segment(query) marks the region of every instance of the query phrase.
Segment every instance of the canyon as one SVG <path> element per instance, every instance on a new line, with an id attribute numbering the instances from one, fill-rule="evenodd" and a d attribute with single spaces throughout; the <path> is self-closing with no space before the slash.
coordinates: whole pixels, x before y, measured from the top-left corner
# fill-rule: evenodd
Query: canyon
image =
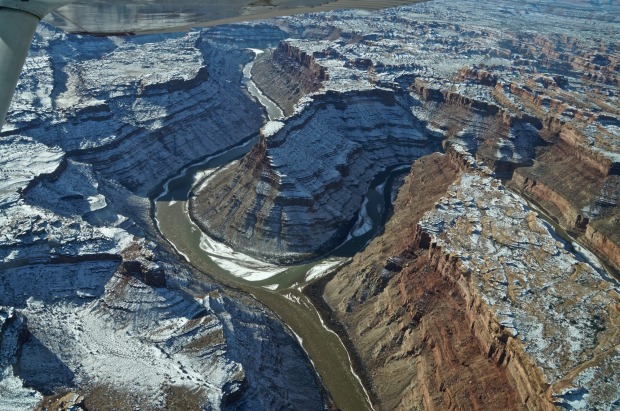
<path id="1" fill-rule="evenodd" d="M 287 38 L 252 72 L 263 92 L 290 114 L 263 127 L 259 144 L 246 156 L 198 186 L 190 213 L 205 232 L 237 249 L 267 260 L 286 263 L 320 257 L 350 236 L 370 180 L 350 176 L 359 163 L 363 173 L 370 168 L 363 160 L 341 159 L 353 150 L 341 143 L 343 134 L 357 142 L 361 133 L 379 144 L 394 133 L 381 127 L 394 121 L 391 107 L 371 108 L 372 114 L 355 115 L 355 100 L 378 94 L 389 95 L 406 108 L 396 117 L 409 123 L 403 139 L 388 145 L 393 152 L 404 153 L 401 141 L 445 154 L 415 153 L 408 161 L 417 160 L 399 195 L 384 233 L 343 266 L 305 289 L 358 358 L 358 367 L 377 409 L 615 409 L 618 405 L 618 244 L 618 90 L 617 21 L 592 2 L 558 3 L 541 10 L 538 2 L 526 2 L 517 9 L 505 4 L 498 10 L 489 4 L 490 16 L 480 14 L 479 2 L 431 2 L 369 16 L 353 12 L 340 12 L 332 19 L 294 17 L 285 24 L 304 28 L 310 35 Z M 366 143 L 363 155 L 377 156 L 375 147 Z M 377 115 L 382 125 L 367 126 Z M 603 266 L 581 244 L 598 254 Z M 598 30 L 589 28 L 593 17 Z M 328 140 L 331 151 L 321 148 Z M 284 83 L 274 82 L 274 72 Z M 383 165 L 380 153 L 375 166 Z M 335 235 L 331 225 L 343 231 Z"/>
<path id="2" fill-rule="evenodd" d="M 328 93 L 316 97 L 299 115 L 288 118 L 286 124 L 276 121 L 269 122 L 263 129 L 260 140 L 251 153 L 234 168 L 216 175 L 203 187 L 205 194 L 200 190 L 195 191 L 198 200 L 191 203 L 191 212 L 195 219 L 212 237 L 223 239 L 235 249 L 281 263 L 307 259 L 322 255 L 344 239 L 355 221 L 370 180 L 381 170 L 400 164 L 407 164 L 439 147 L 432 137 L 426 137 L 406 108 L 406 98 L 389 91 L 373 90 L 368 92 L 344 93 Z M 308 161 L 315 166 L 308 168 Z"/>
<path id="3" fill-rule="evenodd" d="M 614 410 L 620 407 L 620 291 L 617 275 L 620 270 L 620 147 L 618 6 L 615 2 L 528 0 L 524 2 L 433 1 L 381 11 L 336 11 L 194 30 L 187 33 L 123 37 L 92 37 L 66 34 L 45 24 L 38 30 L 0 141 L 0 408 L 10 410 L 74 407 L 105 409 L 350 409 L 326 371 L 330 350 L 342 341 L 355 376 L 375 410 L 416 409 Z M 157 207 L 180 206 L 213 242 L 232 249 L 223 261 L 244 252 L 269 268 L 307 267 L 303 279 L 277 291 L 212 272 L 165 233 L 155 215 Z M 365 209 L 371 187 L 388 201 L 385 227 L 351 258 L 333 249 L 369 230 Z M 250 148 L 242 158 L 194 176 L 186 199 L 168 185 L 188 167 L 245 143 Z M 272 119 L 244 88 L 244 66 L 253 60 L 252 82 L 282 109 L 283 117 Z M 339 334 L 336 340 L 300 338 L 297 327 L 318 311 L 321 317 L 308 327 L 311 333 Z M 375 189 L 377 174 L 395 175 Z"/>
<path id="4" fill-rule="evenodd" d="M 119 38 L 68 35 L 43 24 L 38 31 L 1 138 L 0 273 L 0 341 L 2 345 L 0 392 L 0 409 L 62 409 L 63 398 L 74 398 L 84 409 L 323 409 L 332 404 L 308 358 L 291 331 L 276 316 L 247 295 L 205 279 L 160 236 L 152 218 L 150 193 L 157 191 L 166 178 L 191 163 L 253 136 L 263 122 L 263 112 L 241 88 L 241 67 L 254 57 L 250 51 L 231 47 L 225 35 L 220 43 L 205 30 L 181 34 Z M 278 29 L 270 29 L 270 39 L 278 38 Z"/>

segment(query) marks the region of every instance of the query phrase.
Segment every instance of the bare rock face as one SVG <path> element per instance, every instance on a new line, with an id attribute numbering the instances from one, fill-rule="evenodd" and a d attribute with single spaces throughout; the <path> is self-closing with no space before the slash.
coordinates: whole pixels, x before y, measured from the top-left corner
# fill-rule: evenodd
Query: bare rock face
<path id="1" fill-rule="evenodd" d="M 538 409 L 548 400 L 563 407 L 609 408 L 619 395 L 617 377 L 620 364 L 615 340 L 617 331 L 613 325 L 620 314 L 617 309 L 618 291 L 579 256 L 569 253 L 565 244 L 552 236 L 546 223 L 538 218 L 522 201 L 500 189 L 492 190 L 493 185 L 483 177 L 464 174 L 432 211 L 426 214 L 420 223 L 421 229 L 431 234 L 433 241 L 431 248 L 436 247 L 456 262 L 454 267 L 460 271 L 468 302 L 474 305 L 479 314 L 489 311 L 488 315 L 478 316 L 471 330 L 481 338 L 490 330 L 497 329 L 508 335 L 507 369 L 524 401 L 532 401 L 531 407 Z M 540 375 L 550 387 L 546 392 L 540 392 L 545 386 L 541 379 L 532 378 L 531 362 L 542 371 Z M 497 346 L 488 342 L 489 356 L 496 355 Z M 520 344 L 513 343 L 510 338 L 519 340 Z M 521 345 L 526 356 L 519 352 Z"/>
<path id="2" fill-rule="evenodd" d="M 536 161 L 532 166 L 522 168 L 516 171 L 509 185 L 533 200 L 564 227 L 566 227 L 572 236 L 587 244 L 601 256 L 614 270 L 620 270 L 620 235 L 617 230 L 620 219 L 620 208 L 618 200 L 620 193 L 620 177 L 613 168 L 615 163 L 597 156 L 586 148 L 575 147 L 562 138 L 556 145 L 541 149 Z"/>
<path id="3" fill-rule="evenodd" d="M 269 94 L 270 98 L 278 104 L 287 116 L 293 113 L 295 105 L 303 96 L 319 90 L 323 81 L 328 80 L 328 76 L 326 68 L 317 63 L 316 59 L 302 50 L 285 41 L 281 41 L 272 53 L 270 52 L 260 57 L 253 67 L 252 72 L 252 78 L 259 88 Z"/>
<path id="4" fill-rule="evenodd" d="M 9 123 L 0 136 L 0 406 L 1 410 L 54 409 L 288 409 L 323 410 L 326 402 L 319 380 L 291 332 L 252 298 L 219 288 L 191 269 L 158 234 L 150 215 L 148 194 L 185 165 L 238 142 L 257 132 L 264 114 L 239 85 L 241 77 L 241 64 L 250 60 L 252 53 L 227 46 L 231 32 L 222 44 L 204 30 L 183 34 L 122 38 L 70 36 L 42 24 L 35 39 L 9 115 Z M 282 34 L 274 28 L 274 45 Z"/>
<path id="5" fill-rule="evenodd" d="M 284 42 L 327 70 L 320 93 L 379 89 L 410 93 L 409 108 L 428 136 L 443 139 L 449 161 L 423 158 L 430 173 L 414 166 L 411 181 L 397 208 L 392 226 L 326 284 L 325 297 L 361 358 L 366 377 L 381 409 L 614 409 L 618 406 L 616 333 L 618 285 L 553 236 L 548 225 L 488 173 L 470 174 L 484 163 L 508 182 L 508 186 L 533 200 L 580 241 L 591 246 L 612 266 L 618 263 L 618 179 L 620 144 L 617 102 L 617 47 L 614 43 L 618 27 L 617 4 L 557 2 L 544 9 L 538 1 L 502 6 L 465 0 L 460 2 L 434 1 L 368 18 L 353 12 L 337 12 L 337 18 L 302 17 L 288 23 L 300 29 L 331 34 L 330 42 L 297 36 Z M 272 219 L 270 213 L 260 214 L 263 204 L 271 204 L 286 187 L 280 184 L 279 161 L 268 138 L 236 167 L 227 186 L 215 179 L 208 183 L 218 194 L 230 192 L 212 203 L 230 217 L 241 207 L 255 212 L 232 230 L 214 230 L 235 224 L 202 222 L 211 233 L 251 253 L 266 257 L 262 251 L 242 244 Z M 301 99 L 293 119 L 314 106 Z M 313 156 L 303 164 L 306 169 L 321 170 Z M 459 171 L 470 171 L 452 186 Z M 432 210 L 418 227 L 423 211 Z M 286 130 L 289 124 L 285 119 L 277 129 Z"/>
<path id="6" fill-rule="evenodd" d="M 287 120 L 286 124 L 271 122 L 264 128 L 260 143 L 240 162 L 221 172 L 201 186 L 191 204 L 192 215 L 208 233 L 229 243 L 235 248 L 275 261 L 292 261 L 310 258 L 321 254 L 333 247 L 344 239 L 353 223 L 371 179 L 384 168 L 411 161 L 436 149 L 436 143 L 406 108 L 406 96 L 384 90 L 372 90 L 367 92 L 344 93 L 329 93 L 315 97 L 302 112 Z"/>
<path id="7" fill-rule="evenodd" d="M 152 251 L 145 249 L 134 244 L 123 251 L 123 261 L 118 271 L 123 275 L 128 276 L 132 276 L 150 286 L 157 287 L 165 287 L 166 283 L 165 278 L 165 270 L 160 265 L 153 261 L 154 255 Z"/>
<path id="8" fill-rule="evenodd" d="M 368 368 L 368 377 L 383 409 L 447 408 L 512 409 L 553 409 L 557 406 L 593 409 L 609 409 L 620 394 L 617 390 L 618 360 L 615 344 L 618 291 L 580 258 L 566 251 L 567 245 L 552 236 L 543 222 L 519 200 L 502 189 L 501 183 L 485 175 L 459 174 L 459 164 L 454 158 L 430 156 L 416 162 L 397 200 L 394 217 L 383 234 L 325 285 L 325 299 L 348 330 L 348 334 Z M 416 369 L 411 380 L 393 379 L 394 370 Z M 487 388 L 484 395 L 475 393 L 480 386 L 492 387 L 496 381 L 501 387 Z M 419 220 L 424 209 L 429 210 L 417 226 L 403 223 Z M 425 187 L 430 180 L 433 187 L 422 195 L 416 189 Z M 436 173 L 438 167 L 445 171 Z"/>
<path id="9" fill-rule="evenodd" d="M 342 269 L 326 284 L 324 297 L 333 309 L 334 314 L 345 326 L 351 339 L 367 369 L 366 377 L 377 400 L 379 409 L 518 409 L 516 393 L 508 382 L 505 371 L 489 361 L 467 326 L 466 304 L 455 283 L 437 273 L 428 260 L 416 257 L 417 248 L 414 239 L 424 243 L 412 222 L 420 218 L 426 210 L 430 210 L 460 173 L 460 165 L 455 158 L 434 153 L 415 162 L 399 193 L 393 216 L 386 225 L 384 234 L 377 238 L 347 266 Z"/>
<path id="10" fill-rule="evenodd" d="M 58 146 L 82 162 L 92 164 L 95 170 L 140 195 L 151 194 L 163 177 L 160 170 L 167 170 L 167 175 L 171 175 L 190 162 L 234 144 L 255 133 L 263 122 L 261 110 L 241 87 L 229 87 L 239 83 L 242 77 L 239 65 L 249 61 L 252 55 L 250 51 L 216 43 L 217 38 L 210 39 L 209 30 L 199 30 L 184 34 L 142 36 L 139 40 L 68 35 L 43 25 L 33 44 L 31 58 L 27 61 L 3 132 L 5 136 L 21 134 L 48 146 Z M 41 91 L 42 98 L 29 92 L 34 88 Z M 49 54 L 48 47 L 58 51 Z M 74 57 L 67 61 L 65 55 Z M 36 107 L 36 116 L 31 110 Z"/>
<path id="11" fill-rule="evenodd" d="M 334 315 L 343 323 L 367 370 L 366 376 L 382 410 L 403 409 L 524 409 L 517 390 L 510 380 L 505 368 L 495 360 L 490 360 L 487 351 L 480 349 L 480 341 L 471 333 L 469 325 L 478 315 L 471 313 L 460 286 L 452 277 L 442 275 L 442 269 L 438 264 L 449 267 L 442 256 L 436 261 L 421 252 L 430 247 L 431 237 L 420 232 L 411 222 L 416 221 L 440 199 L 448 188 L 458 177 L 462 167 L 458 157 L 435 154 L 421 158 L 415 162 L 396 200 L 394 215 L 387 224 L 384 234 L 377 238 L 347 266 L 342 269 L 326 284 L 324 298 L 332 307 Z"/>

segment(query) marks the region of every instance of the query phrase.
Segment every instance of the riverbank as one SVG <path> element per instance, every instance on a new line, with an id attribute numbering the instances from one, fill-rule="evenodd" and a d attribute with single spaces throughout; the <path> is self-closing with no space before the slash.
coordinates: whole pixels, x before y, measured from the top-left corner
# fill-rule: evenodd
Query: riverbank
<path id="1" fill-rule="evenodd" d="M 312 300 L 295 288 L 301 282 L 305 281 L 305 276 L 312 267 L 318 265 L 322 260 L 287 269 L 294 271 L 280 274 L 299 279 L 284 281 L 275 277 L 277 283 L 286 285 L 286 292 L 278 293 L 265 288 L 265 281 L 252 283 L 232 275 L 216 262 L 212 258 L 200 245 L 203 241 L 203 234 L 192 222 L 187 212 L 187 203 L 190 193 L 190 189 L 196 182 L 193 176 L 197 173 L 205 173 L 204 168 L 230 160 L 233 155 L 239 156 L 250 147 L 251 140 L 241 146 L 216 156 L 212 156 L 188 169 L 162 186 L 162 193 L 154 203 L 154 215 L 159 230 L 181 255 L 197 269 L 212 278 L 217 282 L 249 294 L 275 312 L 299 337 L 303 348 L 307 351 L 319 374 L 331 393 L 338 407 L 342 409 L 370 409 L 370 405 L 365 400 L 364 385 L 358 382 L 367 380 L 363 375 L 357 377 L 363 368 L 357 362 L 355 351 L 351 351 L 351 344 L 342 339 L 343 334 L 337 330 L 332 330 L 329 317 L 321 316 Z M 397 175 L 388 175 L 386 179 L 379 179 L 372 190 L 378 198 L 391 198 L 391 180 L 398 179 Z M 383 222 L 387 217 L 386 211 L 373 202 L 372 213 L 377 213 L 378 221 Z M 364 246 L 369 241 L 361 236 L 348 241 L 359 240 Z M 380 224 L 373 227 L 379 231 Z M 398 174 L 404 172 L 397 167 Z M 367 231 L 365 235 L 374 235 Z M 232 250 L 231 257 L 236 254 Z"/>
<path id="2" fill-rule="evenodd" d="M 342 269 L 353 261 L 349 259 L 346 264 L 340 266 L 314 281 L 311 281 L 302 288 L 302 292 L 311 302 L 327 327 L 337 334 L 345 347 L 350 356 L 351 366 L 354 371 L 359 377 L 369 396 L 371 402 L 375 408 L 378 403 L 378 398 L 372 387 L 372 383 L 367 370 L 357 348 L 351 339 L 345 327 L 338 318 L 337 315 L 324 298 L 325 287 L 337 274 Z"/>
<path id="3" fill-rule="evenodd" d="M 371 410 L 372 406 L 360 380 L 354 372 L 350 362 L 350 356 L 337 334 L 325 327 L 321 318 L 309 299 L 296 289 L 287 290 L 285 295 L 264 288 L 262 284 L 254 284 L 232 276 L 213 261 L 201 246 L 202 234 L 187 215 L 187 204 L 191 188 L 195 182 L 193 175 L 201 168 L 215 167 L 239 157 L 250 148 L 246 144 L 242 148 L 236 147 L 215 157 L 213 156 L 188 169 L 162 186 L 162 193 L 153 203 L 153 215 L 160 232 L 187 261 L 198 270 L 223 285 L 249 294 L 272 311 L 297 335 L 301 345 L 308 355 L 315 369 L 337 407 L 344 410 Z"/>

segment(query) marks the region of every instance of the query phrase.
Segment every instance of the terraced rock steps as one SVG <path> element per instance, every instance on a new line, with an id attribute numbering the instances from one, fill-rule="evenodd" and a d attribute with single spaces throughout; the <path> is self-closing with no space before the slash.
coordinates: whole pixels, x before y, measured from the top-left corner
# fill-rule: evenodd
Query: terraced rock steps
<path id="1" fill-rule="evenodd" d="M 299 100 L 290 118 L 265 127 L 260 144 L 251 154 L 200 187 L 191 212 L 208 233 L 248 253 L 284 263 L 320 255 L 320 244 L 329 244 L 325 221 L 347 233 L 350 222 L 348 208 L 359 188 L 349 178 L 355 167 L 341 167 L 338 161 L 323 162 L 322 158 L 337 158 L 338 153 L 313 147 L 339 133 L 341 118 L 328 114 L 307 124 L 325 123 L 309 137 L 294 127 L 304 114 L 323 115 L 316 102 L 331 95 L 343 95 L 340 111 L 346 112 L 349 97 L 375 92 L 392 93 L 405 103 L 422 142 L 442 142 L 445 157 L 423 157 L 412 172 L 404 206 L 401 200 L 386 231 L 325 284 L 325 300 L 362 363 L 362 371 L 381 409 L 547 409 L 562 408 L 615 409 L 618 397 L 617 329 L 619 292 L 617 283 L 587 254 L 563 242 L 507 186 L 538 205 L 576 239 L 592 248 L 609 267 L 618 267 L 620 137 L 617 120 L 618 53 L 613 41 L 601 41 L 601 32 L 615 39 L 619 20 L 593 2 L 556 2 L 547 10 L 535 1 L 498 8 L 472 1 L 449 2 L 441 0 L 383 13 L 369 19 L 354 12 L 340 12 L 336 18 L 314 16 L 286 21 L 299 34 L 283 41 L 276 49 L 315 69 L 285 80 L 292 93 L 265 82 L 264 92 L 287 104 L 298 99 L 304 82 L 320 80 L 320 89 Z M 310 144 L 307 156 L 301 156 L 298 135 Z M 274 55 L 268 63 L 280 70 L 288 65 Z M 314 39 L 313 33 L 323 33 L 330 41 Z M 222 218 L 209 213 L 208 207 L 216 207 Z M 337 140 L 331 148 L 347 152 Z M 309 184 L 318 179 L 324 192 Z M 329 194 L 333 189 L 345 199 Z M 323 211 L 311 208 L 319 202 Z"/>
<path id="2" fill-rule="evenodd" d="M 410 163 L 417 158 L 438 149 L 438 143 L 407 109 L 407 95 L 385 90 L 370 90 L 361 92 L 339 93 L 331 92 L 316 96 L 302 112 L 289 119 L 285 123 L 271 122 L 263 128 L 260 142 L 244 159 L 221 172 L 197 189 L 191 203 L 191 215 L 210 236 L 221 239 L 235 248 L 267 260 L 288 263 L 319 256 L 344 240 L 353 224 L 370 181 L 381 170 L 397 164 Z"/>
<path id="3" fill-rule="evenodd" d="M 230 87 L 241 82 L 241 65 L 251 60 L 253 53 L 226 45 L 239 32 L 231 28 L 220 43 L 206 31 L 170 35 L 118 38 L 71 36 L 42 24 L 36 36 L 9 117 L 9 123 L 0 136 L 0 410 L 21 410 L 58 406 L 64 398 L 88 409 L 275 409 L 298 408 L 312 410 L 327 408 L 330 400 L 295 337 L 276 317 L 252 298 L 213 283 L 179 257 L 158 232 L 151 215 L 148 195 L 182 167 L 254 135 L 263 122 L 263 112 L 241 87 Z M 283 33 L 271 26 L 272 43 Z"/>

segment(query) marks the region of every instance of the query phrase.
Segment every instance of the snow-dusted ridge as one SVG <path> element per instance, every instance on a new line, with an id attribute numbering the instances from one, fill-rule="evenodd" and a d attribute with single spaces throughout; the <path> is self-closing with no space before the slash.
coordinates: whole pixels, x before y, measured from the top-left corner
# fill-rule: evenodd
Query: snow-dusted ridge
<path id="1" fill-rule="evenodd" d="M 26 386 L 48 393 L 65 386 L 79 390 L 104 387 L 135 392 L 135 405 L 161 406 L 167 401 L 163 388 L 183 386 L 198 393 L 216 409 L 235 399 L 248 409 L 276 409 L 308 404 L 308 408 L 323 407 L 316 381 L 290 335 L 262 309 L 232 300 L 226 292 L 194 280 L 194 275 L 157 236 L 149 215 L 148 198 L 162 181 L 188 164 L 231 145 L 257 131 L 263 123 L 263 113 L 238 85 L 243 75 L 239 68 L 252 54 L 239 48 L 272 46 L 291 33 L 290 44 L 312 56 L 329 74 L 322 91 L 301 100 L 291 118 L 265 127 L 265 166 L 253 193 L 289 204 L 293 212 L 260 214 L 269 222 L 297 222 L 312 226 L 307 210 L 317 205 L 322 213 L 350 222 L 366 187 L 356 187 L 356 176 L 374 173 L 375 154 L 390 162 L 392 140 L 373 133 L 392 109 L 390 135 L 410 148 L 409 160 L 428 152 L 427 142 L 449 139 L 455 146 L 479 156 L 466 159 L 471 167 L 483 161 L 512 167 L 528 165 L 535 153 L 542 127 L 573 127 L 578 133 L 563 136 L 588 155 L 601 152 L 605 169 L 618 169 L 617 50 L 601 40 L 617 38 L 617 4 L 609 2 L 605 19 L 594 2 L 582 2 L 569 13 L 546 13 L 542 2 L 503 3 L 441 0 L 379 13 L 345 12 L 281 19 L 271 25 L 247 25 L 171 35 L 124 39 L 69 36 L 43 25 L 38 32 L 0 142 L 0 334 L 0 395 L 3 407 L 16 410 L 34 406 L 41 396 Z M 491 177 L 467 175 L 425 220 L 424 227 L 474 273 L 475 283 L 501 324 L 518 338 L 554 385 L 557 403 L 573 408 L 615 408 L 618 400 L 617 334 L 599 321 L 605 314 L 617 325 L 617 289 L 556 243 L 522 203 L 506 195 Z M 372 94 L 397 95 L 399 108 L 375 98 L 347 112 L 336 100 L 359 101 Z M 350 161 L 362 136 L 377 145 L 370 156 Z M 344 196 L 336 169 L 346 170 L 353 188 Z M 256 225 L 242 226 L 235 234 L 242 239 L 256 229 Z M 329 201 L 317 201 L 327 186 L 335 190 Z M 326 160 L 317 176 L 311 166 Z M 341 37 L 330 40 L 316 38 L 334 33 Z M 536 118 L 552 118 L 552 124 L 540 124 Z M 363 120 L 367 129 L 350 132 Z M 591 359 L 601 360 L 596 368 L 586 366 Z M 274 256 L 271 243 L 260 250 Z M 119 369 L 118 364 L 134 364 L 132 370 Z M 306 231 L 293 234 L 307 242 Z M 325 134 L 337 137 L 326 144 Z"/>
<path id="2" fill-rule="evenodd" d="M 150 201 L 145 195 L 188 164 L 255 134 L 263 121 L 263 113 L 241 87 L 230 87 L 241 82 L 241 65 L 251 59 L 251 52 L 223 44 L 205 30 L 181 34 L 127 38 L 97 38 L 67 35 L 42 24 L 37 34 L 0 141 L 0 319 L 0 409 L 17 410 L 31 409 L 45 396 L 67 389 L 82 393 L 90 407 L 114 406 L 111 399 L 123 399 L 122 407 L 160 408 L 182 400 L 187 408 L 219 409 L 235 401 L 253 409 L 286 408 L 295 405 L 320 410 L 325 402 L 316 377 L 303 351 L 294 344 L 294 336 L 252 300 L 240 295 L 235 298 L 197 277 L 157 235 L 149 214 Z M 270 28 L 276 39 L 282 34 L 275 28 Z"/>
<path id="3" fill-rule="evenodd" d="M 291 262 L 319 256 L 345 239 L 362 204 L 364 196 L 373 177 L 389 166 L 411 162 L 417 158 L 438 149 L 438 140 L 426 133 L 424 127 L 408 110 L 407 94 L 384 90 L 365 91 L 316 93 L 304 110 L 288 118 L 286 122 L 270 122 L 262 130 L 261 141 L 242 161 L 219 173 L 196 191 L 197 196 L 189 200 L 192 218 L 213 237 L 224 241 L 236 249 L 270 261 Z"/>
<path id="4" fill-rule="evenodd" d="M 470 285 L 483 299 L 500 324 L 521 341 L 526 351 L 542 370 L 548 383 L 555 387 L 554 393 L 556 404 L 577 409 L 613 409 L 612 405 L 620 395 L 620 354 L 617 349 L 617 329 L 612 325 L 620 319 L 616 306 L 620 296 L 618 288 L 605 280 L 587 262 L 568 251 L 568 246 L 549 232 L 550 227 L 537 217 L 524 201 L 504 189 L 499 181 L 487 176 L 465 174 L 449 190 L 448 195 L 438 203 L 433 211 L 427 213 L 419 223 L 423 231 L 431 234 L 432 241 L 446 253 L 457 257 L 470 276 Z"/>

